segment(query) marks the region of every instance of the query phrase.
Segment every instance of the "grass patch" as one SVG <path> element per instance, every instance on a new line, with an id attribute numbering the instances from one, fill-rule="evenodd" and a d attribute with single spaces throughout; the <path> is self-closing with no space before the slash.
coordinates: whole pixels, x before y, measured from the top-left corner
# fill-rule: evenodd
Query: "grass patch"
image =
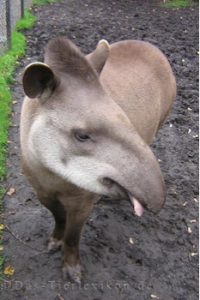
<path id="1" fill-rule="evenodd" d="M 17 31 L 31 28 L 34 24 L 35 23 L 37 18 L 33 15 L 27 10 L 25 10 L 24 14 L 24 18 L 20 20 L 16 23 L 16 29 Z"/>
<path id="2" fill-rule="evenodd" d="M 192 2 L 191 0 L 168 0 L 170 1 L 165 1 L 167 2 L 163 4 L 164 7 L 169 8 L 182 8 L 186 7 L 191 6 Z"/>
<path id="3" fill-rule="evenodd" d="M 0 183 L 6 176 L 6 156 L 7 150 L 8 132 L 11 121 L 10 120 L 11 111 L 12 95 L 10 89 L 10 85 L 13 81 L 13 77 L 19 58 L 25 55 L 26 43 L 25 37 L 19 30 L 31 28 L 36 21 L 36 17 L 32 15 L 29 11 L 25 11 L 24 18 L 18 21 L 16 25 L 16 31 L 12 32 L 11 39 L 12 48 L 0 57 Z M 4 262 L 3 251 L 2 238 L 3 234 L 3 230 L 0 230 L 0 280 L 4 279 L 3 278 L 3 266 Z M 3 210 L 2 203 L 5 192 L 5 189 L 0 185 L 0 215 Z"/>
<path id="4" fill-rule="evenodd" d="M 7 144 L 8 130 L 10 123 L 9 116 L 10 118 L 12 97 L 9 86 L 13 79 L 13 75 L 17 62 L 17 60 L 25 54 L 25 49 L 26 45 L 25 38 L 20 32 L 14 31 L 12 34 L 12 48 L 6 53 L 0 57 L 0 180 L 6 177 L 6 148 Z"/>
<path id="5" fill-rule="evenodd" d="M 0 57 L 0 180 L 4 179 L 6 175 L 6 168 L 5 164 L 6 160 L 6 148 L 7 144 L 8 130 L 10 123 L 11 105 L 12 97 L 9 86 L 13 80 L 13 75 L 18 61 L 20 57 L 24 56 L 25 52 L 26 44 L 25 36 L 17 30 L 27 29 L 31 28 L 36 21 L 36 17 L 32 15 L 29 11 L 25 11 L 24 18 L 18 21 L 16 25 L 16 31 L 12 32 L 11 41 L 12 48 Z"/>
<path id="6" fill-rule="evenodd" d="M 0 270 L 4 269 L 3 268 L 4 262 L 4 257 L 0 255 Z M 3 274 L 4 273 L 0 272 L 0 282 L 3 281 Z M 0 244 L 1 246 L 1 241 Z"/>
<path id="7" fill-rule="evenodd" d="M 44 5 L 54 3 L 59 1 L 57 0 L 33 0 L 33 5 Z"/>

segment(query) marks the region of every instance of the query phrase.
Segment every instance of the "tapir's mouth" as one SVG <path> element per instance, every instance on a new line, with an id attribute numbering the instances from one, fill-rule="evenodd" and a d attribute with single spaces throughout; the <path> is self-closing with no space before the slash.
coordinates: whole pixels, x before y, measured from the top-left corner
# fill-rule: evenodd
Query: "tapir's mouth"
<path id="1" fill-rule="evenodd" d="M 135 194 L 134 196 L 127 190 L 125 189 L 127 188 L 122 187 L 120 184 L 116 183 L 119 187 L 124 193 L 128 199 L 130 201 L 133 208 L 133 213 L 138 216 L 141 217 L 143 214 L 146 206 L 143 204 L 141 203 L 143 203 Z"/>
<path id="2" fill-rule="evenodd" d="M 143 215 L 144 211 L 144 206 L 138 198 L 133 196 L 132 194 L 121 185 L 117 182 L 108 178 L 104 178 L 103 183 L 107 185 L 108 186 L 112 186 L 113 184 L 118 187 L 118 192 L 120 191 L 119 195 L 121 194 L 122 198 L 124 196 L 130 200 L 131 204 L 132 205 L 134 214 L 140 217 Z M 112 196 L 111 197 L 112 199 Z"/>
<path id="3" fill-rule="evenodd" d="M 139 201 L 129 193 L 128 193 L 130 201 L 133 207 L 133 210 L 135 214 L 136 215 L 140 217 L 143 215 L 144 211 L 144 206 L 139 202 L 141 201 Z"/>

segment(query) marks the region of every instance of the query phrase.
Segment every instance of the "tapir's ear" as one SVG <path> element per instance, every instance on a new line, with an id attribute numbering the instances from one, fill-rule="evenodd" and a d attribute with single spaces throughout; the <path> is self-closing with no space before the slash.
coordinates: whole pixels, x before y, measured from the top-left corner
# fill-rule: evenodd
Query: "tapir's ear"
<path id="1" fill-rule="evenodd" d="M 51 95 L 57 84 L 57 80 L 53 72 L 49 66 L 43 63 L 37 62 L 28 65 L 25 70 L 23 76 L 23 85 L 24 91 L 27 96 L 31 98 L 38 98 L 42 100 L 45 100 Z"/>
<path id="2" fill-rule="evenodd" d="M 96 71 L 100 74 L 109 55 L 110 49 L 109 43 L 105 40 L 100 40 L 95 50 L 90 54 L 86 56 L 87 59 Z"/>

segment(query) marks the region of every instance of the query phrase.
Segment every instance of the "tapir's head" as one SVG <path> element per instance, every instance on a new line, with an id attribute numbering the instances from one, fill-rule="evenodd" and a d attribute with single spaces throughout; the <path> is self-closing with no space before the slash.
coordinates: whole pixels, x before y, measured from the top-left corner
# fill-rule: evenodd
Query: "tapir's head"
<path id="1" fill-rule="evenodd" d="M 29 143 L 31 158 L 61 178 L 91 192 L 112 197 L 125 197 L 130 199 L 137 215 L 141 215 L 144 207 L 154 212 L 158 212 L 164 203 L 164 183 L 158 163 L 149 147 L 141 138 L 122 109 L 105 92 L 99 80 L 99 75 L 109 54 L 109 46 L 107 42 L 103 41 L 99 43 L 95 51 L 86 58 L 69 40 L 58 38 L 48 44 L 45 55 L 45 63 L 34 63 L 29 65 L 24 72 L 23 83 L 25 93 L 29 97 L 28 101 L 36 101 L 38 107 L 36 113 L 32 117 L 32 122 L 29 137 Z"/>

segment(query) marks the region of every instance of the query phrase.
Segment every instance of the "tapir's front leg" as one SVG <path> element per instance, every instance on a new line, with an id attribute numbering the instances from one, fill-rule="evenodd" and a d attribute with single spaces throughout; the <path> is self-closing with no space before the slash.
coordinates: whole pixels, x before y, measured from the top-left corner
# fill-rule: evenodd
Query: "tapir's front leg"
<path id="1" fill-rule="evenodd" d="M 50 195 L 46 195 L 40 191 L 40 192 L 37 193 L 39 199 L 41 203 L 51 211 L 54 217 L 55 221 L 55 226 L 52 234 L 51 235 L 49 239 L 48 246 L 48 250 L 55 250 L 59 248 L 63 245 L 63 241 L 64 233 L 66 225 L 66 213 L 65 208 L 62 203 L 58 200 L 56 194 Z"/>
<path id="2" fill-rule="evenodd" d="M 93 196 L 86 199 L 73 199 L 73 204 L 67 206 L 67 219 L 64 237 L 64 259 L 63 274 L 65 279 L 67 273 L 74 282 L 81 283 L 81 268 L 79 252 L 79 244 L 81 232 L 82 228 L 90 213 L 92 209 L 93 205 Z"/>

